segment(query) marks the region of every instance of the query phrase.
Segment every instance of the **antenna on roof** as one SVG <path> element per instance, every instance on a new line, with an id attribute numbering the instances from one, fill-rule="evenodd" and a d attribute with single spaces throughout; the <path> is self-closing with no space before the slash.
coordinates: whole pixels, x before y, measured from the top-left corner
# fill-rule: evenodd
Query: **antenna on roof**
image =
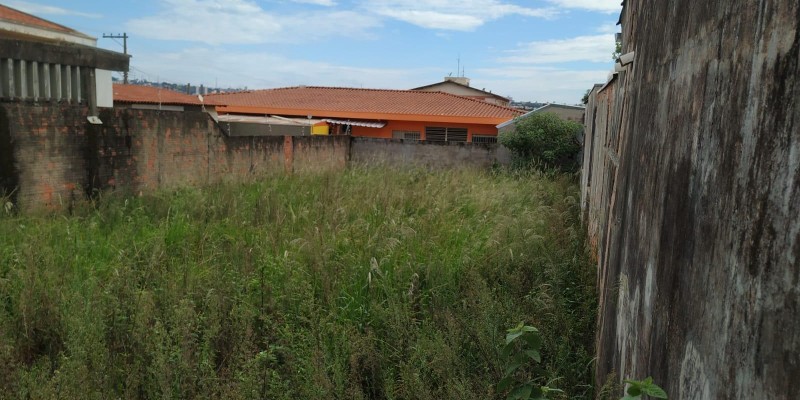
<path id="1" fill-rule="evenodd" d="M 461 67 L 460 56 L 460 52 L 458 55 L 458 60 L 457 58 L 458 62 L 457 70 L 456 72 L 457 74 L 461 72 Z"/>

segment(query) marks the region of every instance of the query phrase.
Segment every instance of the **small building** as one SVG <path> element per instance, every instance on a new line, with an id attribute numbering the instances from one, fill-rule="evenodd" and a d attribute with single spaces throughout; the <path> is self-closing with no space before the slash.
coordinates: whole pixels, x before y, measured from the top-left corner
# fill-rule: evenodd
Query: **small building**
<path id="1" fill-rule="evenodd" d="M 438 142 L 458 142 L 491 143 L 496 141 L 498 131 L 496 125 L 523 114 L 518 110 L 448 93 L 410 90 L 390 90 L 300 86 L 294 87 L 221 94 L 206 96 L 216 102 L 220 121 L 248 118 L 250 122 L 268 124 L 278 118 L 297 123 L 304 122 L 310 134 L 315 127 L 328 126 L 327 134 L 390 139 L 424 140 Z"/>
<path id="2" fill-rule="evenodd" d="M 583 124 L 583 116 L 585 111 L 585 107 L 556 104 L 548 104 L 520 116 L 514 119 L 508 120 L 501 124 L 497 125 L 498 130 L 500 133 L 513 131 L 516 126 L 516 121 L 520 119 L 524 119 L 529 116 L 538 113 L 551 113 L 556 115 L 563 120 L 571 121 Z"/>
<path id="3" fill-rule="evenodd" d="M 412 89 L 412 90 L 433 92 L 437 91 L 471 98 L 493 104 L 506 107 L 510 106 L 511 99 L 492 93 L 483 89 L 478 89 L 470 86 L 470 79 L 465 77 L 445 77 L 444 81 Z"/>
<path id="4" fill-rule="evenodd" d="M 0 99 L 15 101 L 48 101 L 86 103 L 92 108 L 112 106 L 112 82 L 111 71 L 127 71 L 129 67 L 129 55 L 97 48 L 97 39 L 75 30 L 0 4 Z"/>

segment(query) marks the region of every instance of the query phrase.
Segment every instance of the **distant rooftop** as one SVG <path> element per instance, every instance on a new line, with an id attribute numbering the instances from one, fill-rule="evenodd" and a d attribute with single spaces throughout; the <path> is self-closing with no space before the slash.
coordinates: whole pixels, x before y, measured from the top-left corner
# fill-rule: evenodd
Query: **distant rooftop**
<path id="1" fill-rule="evenodd" d="M 451 84 L 466 88 L 483 94 L 487 96 L 493 97 L 506 102 L 510 102 L 509 98 L 481 89 L 476 88 L 461 82 L 469 82 L 469 78 L 452 78 L 448 77 L 443 81 L 419 87 L 410 90 L 424 90 L 432 88 L 438 86 Z"/>
<path id="2" fill-rule="evenodd" d="M 528 112 L 518 117 L 521 119 L 523 119 L 533 114 L 545 112 L 550 108 L 559 108 L 571 110 L 581 111 L 585 111 L 585 106 L 577 106 L 561 104 L 550 103 L 545 105 Z M 512 119 L 496 126 L 499 130 L 515 123 L 515 120 Z"/>
<path id="3" fill-rule="evenodd" d="M 263 113 L 293 115 L 334 116 L 341 115 L 377 119 L 396 119 L 401 116 L 413 117 L 417 119 L 422 117 L 432 120 L 459 118 L 480 119 L 504 121 L 522 114 L 519 110 L 492 104 L 470 98 L 439 92 L 431 92 L 408 90 L 366 89 L 331 87 L 313 87 L 300 86 L 294 87 L 211 95 L 207 97 L 226 105 L 221 111 Z"/>
<path id="4" fill-rule="evenodd" d="M 217 103 L 208 99 L 207 95 L 202 103 L 198 96 L 181 93 L 171 90 L 158 87 L 134 85 L 113 84 L 114 103 L 158 104 L 167 105 L 205 105 L 209 106 L 213 105 L 217 105 Z"/>
<path id="5" fill-rule="evenodd" d="M 4 5 L 0 4 L 0 21 L 27 26 L 76 36 L 86 39 L 96 39 L 92 37 L 70 28 L 64 26 L 26 13 L 9 7 Z"/>

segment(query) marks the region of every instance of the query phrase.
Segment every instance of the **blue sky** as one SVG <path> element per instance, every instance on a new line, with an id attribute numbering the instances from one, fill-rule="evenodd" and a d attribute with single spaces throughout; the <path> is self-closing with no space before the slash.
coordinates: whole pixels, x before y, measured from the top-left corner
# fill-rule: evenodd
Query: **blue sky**
<path id="1" fill-rule="evenodd" d="M 594 83 L 604 82 L 613 63 L 611 59 L 621 0 L 174 0 L 148 1 L 53 0 L 11 1 L 3 3 L 100 38 L 105 33 L 128 32 L 133 77 L 181 83 L 257 88 L 307 85 L 407 89 L 437 82 L 449 74 L 457 75 L 459 57 L 466 76 L 472 79 L 472 86 L 523 101 L 578 103 L 584 91 Z M 98 39 L 98 46 L 122 52 L 122 46 L 114 40 Z"/>

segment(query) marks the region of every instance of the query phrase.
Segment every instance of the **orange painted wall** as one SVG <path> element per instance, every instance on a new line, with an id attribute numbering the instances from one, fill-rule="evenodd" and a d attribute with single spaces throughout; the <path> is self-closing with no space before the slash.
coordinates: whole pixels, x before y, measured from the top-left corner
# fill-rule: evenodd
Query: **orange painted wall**
<path id="1" fill-rule="evenodd" d="M 495 125 L 463 124 L 453 124 L 433 122 L 428 123 L 424 122 L 400 121 L 388 121 L 387 125 L 383 128 L 371 128 L 354 126 L 352 130 L 352 136 L 391 139 L 393 131 L 397 130 L 410 131 L 417 131 L 421 133 L 421 139 L 425 141 L 425 127 L 431 127 L 462 128 L 467 128 L 468 132 L 468 141 L 472 142 L 472 135 L 481 135 L 496 136 L 498 131 Z"/>

